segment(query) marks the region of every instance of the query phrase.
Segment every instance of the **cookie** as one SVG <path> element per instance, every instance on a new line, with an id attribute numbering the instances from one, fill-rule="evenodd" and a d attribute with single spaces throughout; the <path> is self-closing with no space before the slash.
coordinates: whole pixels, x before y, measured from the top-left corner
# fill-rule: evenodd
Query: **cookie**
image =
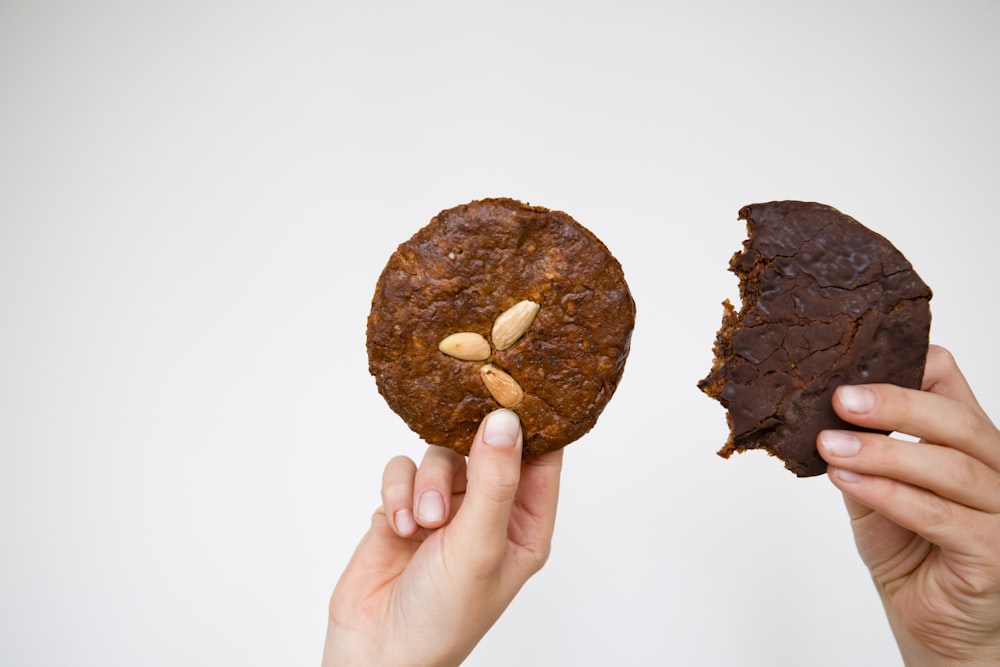
<path id="1" fill-rule="evenodd" d="M 837 418 L 831 404 L 832 393 L 839 384 L 890 383 L 910 388 L 920 388 L 929 341 L 931 291 L 890 241 L 830 206 L 809 202 L 780 201 L 746 206 L 738 214 L 747 224 L 748 238 L 731 260 L 729 269 L 738 276 L 742 304 L 739 312 L 725 300 L 723 320 L 714 345 L 715 360 L 711 371 L 697 386 L 726 407 L 731 436 L 718 453 L 726 459 L 734 452 L 760 448 L 782 460 L 788 470 L 803 478 L 824 473 L 827 465 L 816 450 L 816 436 L 823 429 L 859 429 Z"/>
<path id="2" fill-rule="evenodd" d="M 596 236 L 565 213 L 502 198 L 477 201 L 443 211 L 396 249 L 378 278 L 367 323 L 367 348 L 370 371 L 385 402 L 426 442 L 467 454 L 479 424 L 488 413 L 504 405 L 518 414 L 522 423 L 525 456 L 536 455 L 566 446 L 590 431 L 618 386 L 628 356 L 636 309 L 620 264 Z"/>

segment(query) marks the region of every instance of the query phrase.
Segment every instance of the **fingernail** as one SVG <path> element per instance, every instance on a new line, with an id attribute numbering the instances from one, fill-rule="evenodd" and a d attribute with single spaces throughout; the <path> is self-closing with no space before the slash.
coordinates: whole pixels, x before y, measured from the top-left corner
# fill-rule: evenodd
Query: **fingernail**
<path id="1" fill-rule="evenodd" d="M 520 422 L 516 414 L 510 410 L 500 409 L 489 414 L 486 418 L 483 433 L 483 439 L 486 444 L 497 447 L 514 447 L 517 443 L 520 431 Z"/>
<path id="2" fill-rule="evenodd" d="M 434 523 L 440 521 L 444 518 L 444 503 L 442 495 L 436 491 L 428 491 L 421 496 L 418 504 L 417 515 L 422 523 Z"/>
<path id="3" fill-rule="evenodd" d="M 829 470 L 841 480 L 848 483 L 853 483 L 857 482 L 861 479 L 861 475 L 855 472 L 839 468 Z"/>
<path id="4" fill-rule="evenodd" d="M 858 414 L 867 413 L 875 407 L 876 398 L 874 393 L 870 390 L 864 387 L 846 385 L 848 386 L 841 386 L 837 391 L 838 398 L 844 407 L 851 412 Z"/>
<path id="5" fill-rule="evenodd" d="M 861 445 L 861 440 L 856 436 L 848 432 L 842 431 L 829 430 L 821 432 L 820 437 L 821 443 L 833 454 L 840 457 L 848 457 L 856 455 L 860 451 Z"/>
<path id="6" fill-rule="evenodd" d="M 407 536 L 412 534 L 418 529 L 411 509 L 405 508 L 399 510 L 394 514 L 393 519 L 396 531 L 399 535 Z"/>

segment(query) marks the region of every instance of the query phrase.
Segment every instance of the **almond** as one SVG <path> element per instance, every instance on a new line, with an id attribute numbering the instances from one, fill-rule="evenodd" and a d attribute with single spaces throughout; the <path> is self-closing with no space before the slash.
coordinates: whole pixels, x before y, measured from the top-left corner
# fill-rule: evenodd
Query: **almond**
<path id="1" fill-rule="evenodd" d="M 491 353 L 490 345 L 484 336 L 474 332 L 458 332 L 445 337 L 439 344 L 438 349 L 445 354 L 461 360 L 469 360 L 482 361 L 488 359 Z"/>
<path id="2" fill-rule="evenodd" d="M 512 346 L 525 332 L 529 328 L 540 308 L 539 304 L 530 300 L 522 300 L 499 315 L 495 320 L 492 331 L 492 339 L 494 347 L 498 350 L 504 350 Z"/>
<path id="3" fill-rule="evenodd" d="M 524 394 L 523 389 L 512 376 L 490 364 L 485 364 L 480 369 L 480 375 L 485 385 L 493 397 L 501 406 L 509 408 L 517 405 L 523 400 Z"/>

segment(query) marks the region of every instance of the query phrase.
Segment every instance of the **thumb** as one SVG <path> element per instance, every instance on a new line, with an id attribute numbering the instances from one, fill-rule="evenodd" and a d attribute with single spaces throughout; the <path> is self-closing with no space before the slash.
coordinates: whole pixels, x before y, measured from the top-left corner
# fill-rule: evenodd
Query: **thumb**
<path id="1" fill-rule="evenodd" d="M 462 560 L 473 561 L 482 566 L 499 563 L 506 548 L 507 528 L 511 510 L 520 479 L 523 437 L 519 419 L 515 413 L 506 409 L 499 409 L 489 414 L 480 425 L 471 447 L 467 470 L 467 488 L 461 507 L 452 523 L 454 533 L 463 551 Z"/>

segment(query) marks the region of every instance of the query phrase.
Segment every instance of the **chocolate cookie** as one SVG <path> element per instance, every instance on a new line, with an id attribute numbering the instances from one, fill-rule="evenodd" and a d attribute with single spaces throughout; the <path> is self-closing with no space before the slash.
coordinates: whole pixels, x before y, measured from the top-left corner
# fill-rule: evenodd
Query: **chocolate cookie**
<path id="1" fill-rule="evenodd" d="M 522 423 L 525 455 L 535 455 L 566 446 L 589 431 L 613 394 L 625 368 L 636 309 L 619 263 L 595 235 L 564 213 L 505 199 L 486 199 L 443 211 L 393 253 L 377 282 L 367 326 L 368 367 L 388 405 L 425 441 L 467 454 L 481 419 L 503 405 L 518 413 Z"/>
<path id="2" fill-rule="evenodd" d="M 734 452 L 761 448 L 784 461 L 786 468 L 803 478 L 824 473 L 827 465 L 816 451 L 816 437 L 822 429 L 858 429 L 837 418 L 831 406 L 832 391 L 841 384 L 890 383 L 910 388 L 920 388 L 928 346 L 931 290 L 916 274 L 910 264 L 888 240 L 835 209 L 819 203 L 780 201 L 743 207 L 738 216 L 747 222 L 748 238 L 730 261 L 730 269 L 739 277 L 742 305 L 738 314 L 728 300 L 714 347 L 715 359 L 711 372 L 699 384 L 700 389 L 726 406 L 731 435 L 719 454 L 727 458 Z"/>

